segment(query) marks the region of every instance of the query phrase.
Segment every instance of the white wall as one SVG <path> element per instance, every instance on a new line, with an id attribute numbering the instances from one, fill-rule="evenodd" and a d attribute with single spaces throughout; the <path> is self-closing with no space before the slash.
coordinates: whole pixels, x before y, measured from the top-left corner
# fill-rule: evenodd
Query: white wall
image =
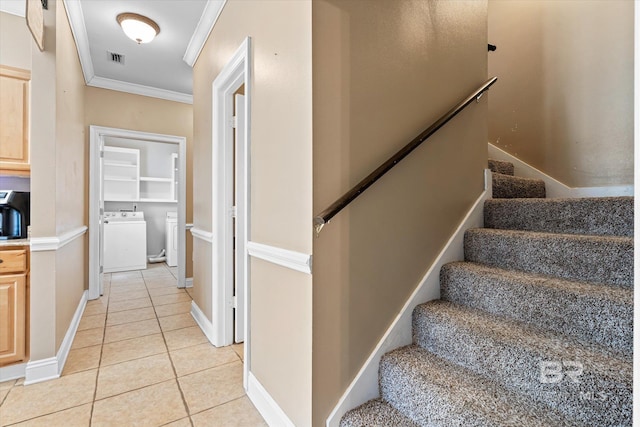
<path id="1" fill-rule="evenodd" d="M 140 176 L 146 176 L 171 178 L 171 153 L 178 153 L 178 145 L 169 143 L 140 141 L 136 140 L 109 137 L 105 139 L 105 144 L 109 146 L 138 149 L 140 153 Z M 136 210 L 144 212 L 145 219 L 147 223 L 147 255 L 157 255 L 165 246 L 165 226 L 166 212 L 177 212 L 177 203 L 145 202 L 105 202 L 105 211 L 133 210 L 136 205 Z"/>
<path id="2" fill-rule="evenodd" d="M 166 246 L 165 243 L 166 236 L 165 231 L 165 225 L 166 213 L 170 211 L 176 212 L 177 207 L 177 203 L 134 202 L 137 206 L 137 210 L 144 212 L 145 219 L 147 227 L 147 256 L 156 256 Z M 132 202 L 105 202 L 105 211 L 113 211 L 128 210 L 132 209 Z"/>

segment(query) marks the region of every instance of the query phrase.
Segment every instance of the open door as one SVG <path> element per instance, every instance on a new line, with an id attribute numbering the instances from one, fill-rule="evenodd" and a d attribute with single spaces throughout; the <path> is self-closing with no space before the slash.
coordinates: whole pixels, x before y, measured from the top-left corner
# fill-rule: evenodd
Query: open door
<path id="1" fill-rule="evenodd" d="M 239 278 L 243 276 L 240 272 L 241 258 L 244 254 L 238 254 L 238 246 L 235 242 L 239 241 L 238 230 L 238 219 L 236 214 L 234 221 L 234 243 L 233 247 L 234 279 L 234 294 L 235 298 L 234 311 L 234 327 L 235 331 L 234 342 L 239 343 L 244 342 L 245 320 L 245 290 L 243 284 L 239 282 Z M 239 163 L 238 148 L 245 138 L 244 131 L 245 128 L 244 123 L 245 99 L 244 95 L 235 94 L 235 109 L 234 113 L 235 117 L 234 150 L 234 187 L 233 191 L 234 195 L 234 207 L 238 205 L 238 179 Z M 239 212 L 235 208 L 234 212 Z"/>
<path id="2" fill-rule="evenodd" d="M 94 127 L 90 127 L 90 165 L 89 218 L 89 232 L 90 238 L 89 249 L 89 290 L 88 299 L 98 299 L 104 292 L 103 257 L 103 247 L 102 242 L 104 237 L 103 220 L 104 209 L 103 172 L 103 167 L 104 137 Z M 98 239 L 90 237 L 95 235 L 99 236 Z"/>
<path id="3" fill-rule="evenodd" d="M 98 196 L 99 198 L 98 202 L 99 208 L 98 216 L 99 236 L 100 245 L 99 246 L 99 262 L 98 287 L 100 296 L 104 295 L 104 216 L 104 139 L 101 137 L 99 143 L 100 154 L 99 161 L 99 192 Z"/>

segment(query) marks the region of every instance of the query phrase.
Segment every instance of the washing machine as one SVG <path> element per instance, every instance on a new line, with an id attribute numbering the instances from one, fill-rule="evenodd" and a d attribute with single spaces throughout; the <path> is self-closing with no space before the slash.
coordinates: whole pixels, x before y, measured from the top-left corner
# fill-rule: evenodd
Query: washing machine
<path id="1" fill-rule="evenodd" d="M 146 269 L 147 248 L 146 229 L 146 223 L 143 212 L 105 212 L 103 219 L 104 234 L 103 243 L 103 271 L 106 273 L 125 271 Z"/>
<path id="2" fill-rule="evenodd" d="M 171 267 L 174 267 L 178 265 L 178 235 L 177 216 L 177 212 L 167 212 L 166 219 L 166 264 Z"/>

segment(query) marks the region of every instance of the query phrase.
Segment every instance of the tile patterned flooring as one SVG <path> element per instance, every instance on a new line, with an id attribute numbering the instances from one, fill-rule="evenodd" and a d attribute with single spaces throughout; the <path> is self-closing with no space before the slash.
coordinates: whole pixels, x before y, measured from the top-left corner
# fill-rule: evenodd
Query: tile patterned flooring
<path id="1" fill-rule="evenodd" d="M 243 345 L 218 348 L 211 346 L 190 314 L 191 298 L 188 292 L 175 287 L 177 270 L 162 264 L 150 264 L 148 270 L 105 274 L 105 295 L 98 300 L 88 302 L 61 377 L 50 381 L 24 386 L 22 379 L 0 383 L 0 426 L 86 427 L 91 426 L 161 426 L 181 427 L 196 426 L 235 426 L 242 427 L 267 426 L 245 393 L 242 384 Z"/>

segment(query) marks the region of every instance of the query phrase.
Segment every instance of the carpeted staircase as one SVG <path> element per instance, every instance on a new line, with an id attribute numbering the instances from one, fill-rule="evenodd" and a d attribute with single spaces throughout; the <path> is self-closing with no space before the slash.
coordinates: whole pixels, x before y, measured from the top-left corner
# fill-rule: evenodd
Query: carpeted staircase
<path id="1" fill-rule="evenodd" d="M 465 261 L 446 264 L 441 271 L 441 299 L 416 306 L 413 315 L 413 344 L 387 353 L 380 362 L 379 383 L 381 397 L 348 412 L 341 420 L 341 427 L 390 426 L 630 426 L 632 410 L 633 260 L 633 198 L 545 199 L 544 181 L 513 177 L 513 164 L 489 160 L 489 166 L 493 173 L 493 199 L 486 201 L 484 208 L 485 228 L 467 230 L 464 243 Z"/>

